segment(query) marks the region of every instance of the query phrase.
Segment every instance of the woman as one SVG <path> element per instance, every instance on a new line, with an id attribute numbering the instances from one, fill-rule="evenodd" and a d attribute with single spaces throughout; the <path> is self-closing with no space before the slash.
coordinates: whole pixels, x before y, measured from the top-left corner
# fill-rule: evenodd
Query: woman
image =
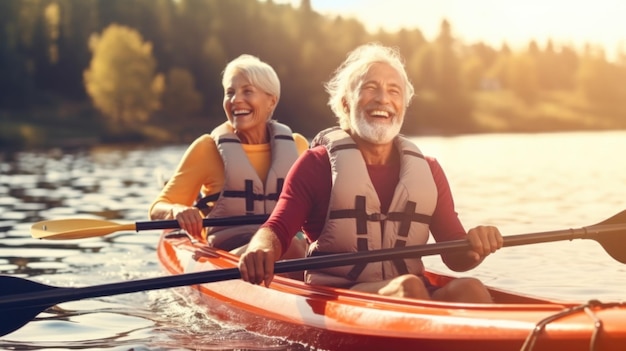
<path id="1" fill-rule="evenodd" d="M 280 97 L 280 80 L 271 66 L 252 55 L 242 55 L 229 63 L 224 70 L 222 82 L 224 93 L 223 107 L 228 120 L 208 134 L 202 135 L 189 146 L 174 173 L 150 207 L 149 213 L 152 220 L 176 219 L 182 229 L 211 246 L 240 254 L 259 225 L 249 225 L 233 227 L 216 227 L 202 228 L 203 217 L 226 217 L 253 214 L 269 214 L 275 206 L 284 178 L 296 158 L 308 148 L 308 142 L 302 135 L 292 132 L 290 128 L 273 120 L 272 116 Z M 296 241 L 284 258 L 302 257 L 304 253 L 304 240 Z"/>

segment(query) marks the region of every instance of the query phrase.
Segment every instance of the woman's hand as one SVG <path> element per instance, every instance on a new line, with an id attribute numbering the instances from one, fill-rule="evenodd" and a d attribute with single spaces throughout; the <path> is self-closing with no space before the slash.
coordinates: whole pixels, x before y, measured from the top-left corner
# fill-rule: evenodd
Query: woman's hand
<path id="1" fill-rule="evenodd" d="M 178 221 L 180 228 L 184 229 L 188 233 L 192 236 L 198 238 L 202 237 L 203 225 L 203 217 L 201 213 L 198 208 L 185 206 L 181 205 L 175 205 L 170 209 L 172 217 Z"/>

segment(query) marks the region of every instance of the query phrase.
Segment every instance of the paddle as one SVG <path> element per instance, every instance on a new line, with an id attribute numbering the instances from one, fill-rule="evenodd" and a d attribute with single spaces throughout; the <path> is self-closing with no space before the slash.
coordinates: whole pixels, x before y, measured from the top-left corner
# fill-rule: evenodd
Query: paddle
<path id="1" fill-rule="evenodd" d="M 120 224 L 110 221 L 94 219 L 60 219 L 37 222 L 31 226 L 31 236 L 38 239 L 58 240 L 67 239 L 76 239 L 101 236 L 118 231 L 134 231 L 181 228 L 176 220 L 164 220 L 140 222 L 125 224 Z M 203 220 L 204 227 L 217 226 L 229 226 L 253 224 L 263 224 L 267 219 L 268 215 L 248 215 L 244 216 L 239 216 L 220 218 L 207 218 Z"/>
<path id="2" fill-rule="evenodd" d="M 51 286 L 16 277 L 0 276 L 0 285 L 3 289 L 0 293 L 0 314 L 4 315 L 0 322 L 0 336 L 16 330 L 27 323 L 44 310 L 59 303 L 80 299 L 199 284 L 240 278 L 239 270 L 234 268 L 192 273 L 76 288 L 65 288 Z M 467 249 L 469 244 L 464 239 L 439 243 L 352 253 L 346 253 L 279 261 L 275 264 L 275 273 L 283 273 L 301 271 L 307 269 L 319 269 L 331 267 L 446 253 Z M 599 242 L 610 255 L 619 262 L 626 263 L 626 248 L 622 243 L 626 237 L 626 210 L 606 220 L 593 226 L 572 229 L 507 236 L 504 237 L 504 246 L 514 246 L 554 241 L 580 239 L 590 239 Z"/>

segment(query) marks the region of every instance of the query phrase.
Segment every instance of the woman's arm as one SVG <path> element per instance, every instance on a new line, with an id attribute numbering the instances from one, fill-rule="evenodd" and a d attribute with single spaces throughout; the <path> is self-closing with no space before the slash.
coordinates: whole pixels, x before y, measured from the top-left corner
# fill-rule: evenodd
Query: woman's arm
<path id="1" fill-rule="evenodd" d="M 193 236 L 202 237 L 202 221 L 203 215 L 193 205 L 202 187 L 207 191 L 221 189 L 224 181 L 224 166 L 213 140 L 209 135 L 203 135 L 194 141 L 188 148 L 181 159 L 175 172 L 161 191 L 150 207 L 149 212 L 150 219 L 177 219 L 182 227 Z"/>

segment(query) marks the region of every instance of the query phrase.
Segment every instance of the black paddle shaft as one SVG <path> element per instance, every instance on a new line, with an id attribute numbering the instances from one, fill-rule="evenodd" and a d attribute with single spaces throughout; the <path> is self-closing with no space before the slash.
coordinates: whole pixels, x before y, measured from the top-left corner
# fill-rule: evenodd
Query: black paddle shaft
<path id="1" fill-rule="evenodd" d="M 127 293 L 208 283 L 240 278 L 240 274 L 238 268 L 231 268 L 204 272 L 188 273 L 176 275 L 76 288 L 65 288 L 51 286 L 21 278 L 0 275 L 0 311 L 4 316 L 0 321 L 0 337 L 18 329 L 47 308 L 59 303 L 68 301 Z M 466 239 L 439 243 L 352 253 L 344 253 L 279 261 L 275 264 L 275 273 L 283 273 L 319 269 L 364 263 L 449 253 L 470 248 Z M 626 210 L 594 226 L 573 229 L 508 236 L 504 236 L 504 247 L 582 238 L 597 240 L 612 257 L 622 263 L 626 263 L 626 248 L 621 244 L 626 236 Z"/>
<path id="2" fill-rule="evenodd" d="M 245 215 L 243 216 L 238 216 L 219 218 L 207 218 L 203 219 L 203 227 L 220 226 L 248 225 L 250 224 L 262 224 L 268 219 L 269 215 Z M 157 221 L 135 222 L 136 231 L 166 229 L 178 228 L 180 227 L 177 220 L 161 220 Z"/>
<path id="3" fill-rule="evenodd" d="M 49 306 L 62 302 L 104 296 L 207 283 L 240 278 L 240 273 L 236 267 L 205 272 L 199 272 L 99 285 L 87 287 L 71 288 L 52 287 L 17 277 L 0 276 L 0 286 L 14 286 L 13 291 L 21 290 L 21 293 L 2 293 L 3 297 L 0 301 L 0 311 L 18 310 L 27 306 Z M 465 239 L 445 242 L 360 252 L 335 254 L 278 261 L 275 265 L 275 273 L 284 273 L 328 268 L 356 264 L 439 254 L 468 249 L 469 245 Z M 612 257 L 621 262 L 626 264 L 626 254 L 605 244 L 623 240 L 626 233 L 626 224 L 619 225 L 600 225 L 575 229 L 508 236 L 504 236 L 504 246 L 515 246 L 546 242 L 584 238 L 596 240 L 608 250 Z"/>

